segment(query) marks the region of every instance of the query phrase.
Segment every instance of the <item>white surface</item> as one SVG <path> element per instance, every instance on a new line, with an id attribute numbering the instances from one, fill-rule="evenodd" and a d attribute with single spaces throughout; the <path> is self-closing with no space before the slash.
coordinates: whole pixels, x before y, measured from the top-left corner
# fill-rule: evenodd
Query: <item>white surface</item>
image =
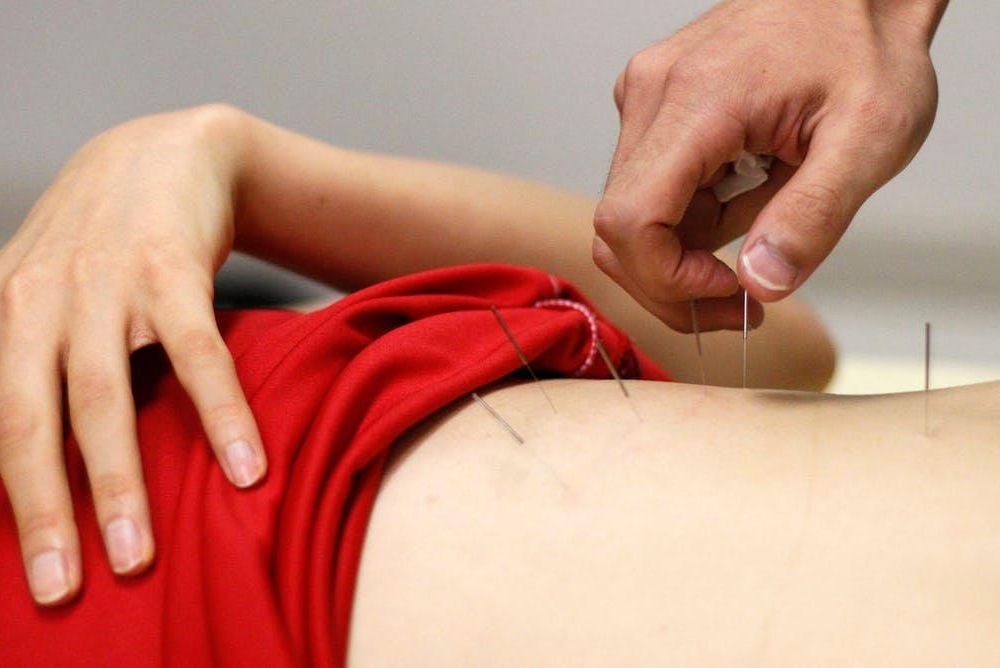
<path id="1" fill-rule="evenodd" d="M 922 391 L 924 387 L 924 368 L 923 359 L 883 357 L 873 357 L 861 355 L 849 355 L 841 358 L 836 375 L 827 391 L 836 394 L 881 394 L 897 392 Z M 931 388 L 940 388 L 1000 380 L 1000 365 L 979 365 L 960 360 L 946 359 L 936 359 L 932 357 L 931 374 Z"/>

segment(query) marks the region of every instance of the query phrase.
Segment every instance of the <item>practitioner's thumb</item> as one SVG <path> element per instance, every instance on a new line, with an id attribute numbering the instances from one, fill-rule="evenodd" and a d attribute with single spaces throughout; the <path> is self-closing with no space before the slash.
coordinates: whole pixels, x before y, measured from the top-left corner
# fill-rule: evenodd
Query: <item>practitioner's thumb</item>
<path id="1" fill-rule="evenodd" d="M 857 139 L 838 142 L 828 140 L 821 142 L 817 136 L 812 143 L 804 163 L 763 209 L 748 232 L 740 252 L 737 271 L 740 282 L 754 298 L 763 301 L 776 301 L 795 291 L 831 252 L 847 228 L 862 203 L 887 180 L 885 165 L 875 165 L 878 161 L 857 147 Z"/>

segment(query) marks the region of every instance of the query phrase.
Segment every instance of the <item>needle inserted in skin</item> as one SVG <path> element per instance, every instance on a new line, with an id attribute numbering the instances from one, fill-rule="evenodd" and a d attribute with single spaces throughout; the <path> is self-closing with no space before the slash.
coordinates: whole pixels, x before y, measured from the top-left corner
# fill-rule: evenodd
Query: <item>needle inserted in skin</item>
<path id="1" fill-rule="evenodd" d="M 491 305 L 490 309 L 513 347 L 522 364 L 527 370 L 533 379 L 554 412 L 558 412 L 552 400 L 546 391 L 544 386 L 531 367 L 527 358 L 517 341 L 508 325 L 496 306 Z"/>
<path id="2" fill-rule="evenodd" d="M 693 331 L 695 338 L 698 356 L 701 384 L 706 386 L 706 375 L 699 323 L 698 319 L 697 302 L 694 297 L 689 297 L 689 301 L 691 318 Z"/>
<path id="3" fill-rule="evenodd" d="M 487 410 L 494 419 L 520 444 L 524 444 L 524 440 L 512 426 L 483 399 L 475 391 L 471 395 L 474 400 L 486 410 Z"/>
<path id="4" fill-rule="evenodd" d="M 924 430 L 925 436 L 929 434 L 928 412 L 929 406 L 930 372 L 931 333 L 931 324 L 925 321 L 925 372 L 924 395 Z"/>
<path id="5" fill-rule="evenodd" d="M 743 333 L 742 352 L 743 356 L 742 377 L 742 386 L 745 390 L 747 386 L 748 372 L 748 361 L 747 357 L 748 347 L 748 326 L 749 322 L 748 317 L 748 293 L 744 288 L 744 294 L 743 307 L 744 311 L 743 324 Z"/>
<path id="6" fill-rule="evenodd" d="M 603 345 L 599 339 L 595 339 L 595 346 L 610 372 L 620 388 L 639 420 L 642 421 L 642 418 L 634 404 L 626 387 L 617 369 Z"/>

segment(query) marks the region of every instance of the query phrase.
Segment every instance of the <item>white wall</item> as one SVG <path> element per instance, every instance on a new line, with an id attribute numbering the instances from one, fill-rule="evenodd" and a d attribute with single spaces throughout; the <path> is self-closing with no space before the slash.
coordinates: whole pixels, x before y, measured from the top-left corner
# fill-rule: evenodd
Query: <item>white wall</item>
<path id="1" fill-rule="evenodd" d="M 710 5 L 699 1 L 594 0 L 510 2 L 314 2 L 36 2 L 0 0 L 0 219 L 6 234 L 15 227 L 64 159 L 90 135 L 137 114 L 223 99 L 277 122 L 339 144 L 472 163 L 536 178 L 597 195 L 600 191 L 618 127 L 609 89 L 631 52 L 667 35 Z M 964 299 L 987 320 L 962 318 L 965 335 L 953 354 L 990 355 L 994 334 L 972 330 L 999 325 L 992 315 L 1000 310 L 1000 229 L 997 200 L 1000 183 L 1000 126 L 995 117 L 1000 96 L 1000 4 L 983 0 L 952 3 L 934 46 L 942 93 L 938 122 L 925 148 L 909 169 L 868 204 L 833 260 L 816 276 L 807 295 L 838 313 L 835 329 L 848 350 L 898 348 L 898 336 L 864 316 L 865 331 L 843 323 L 859 305 L 883 303 L 878 312 L 895 309 L 901 324 L 912 314 L 914 338 L 924 317 L 940 314 L 941 299 Z"/>

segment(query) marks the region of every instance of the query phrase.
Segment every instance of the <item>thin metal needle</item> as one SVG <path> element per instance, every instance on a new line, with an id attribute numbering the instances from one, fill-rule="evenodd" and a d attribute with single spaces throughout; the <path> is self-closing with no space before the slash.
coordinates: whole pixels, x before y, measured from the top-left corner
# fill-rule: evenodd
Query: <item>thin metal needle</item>
<path id="1" fill-rule="evenodd" d="M 689 297 L 689 302 L 693 331 L 695 338 L 698 356 L 701 384 L 706 385 L 707 383 L 700 329 L 698 319 L 697 300 L 693 297 Z"/>
<path id="2" fill-rule="evenodd" d="M 474 400 L 486 410 L 487 410 L 494 419 L 520 444 L 524 444 L 524 440 L 512 426 L 501 416 L 483 399 L 475 391 L 471 395 Z"/>
<path id="3" fill-rule="evenodd" d="M 924 432 L 926 437 L 929 433 L 929 424 L 928 420 L 929 406 L 930 372 L 931 336 L 931 324 L 925 321 L 925 372 L 924 395 Z"/>
<path id="4" fill-rule="evenodd" d="M 626 387 L 617 369 L 603 345 L 599 339 L 595 339 L 595 344 L 596 348 L 619 387 L 638 418 L 642 422 L 642 418 L 634 404 Z"/>
<path id="5" fill-rule="evenodd" d="M 554 403 L 546 391 L 544 386 L 531 367 L 526 356 L 503 317 L 495 305 L 491 305 L 490 309 L 513 347 L 522 364 L 527 370 L 531 376 L 554 412 L 558 413 Z"/>
<path id="6" fill-rule="evenodd" d="M 744 312 L 743 317 L 743 331 L 742 352 L 743 356 L 742 375 L 742 386 L 745 390 L 747 386 L 748 372 L 748 322 L 748 294 L 745 288 L 744 293 L 743 308 Z"/>
<path id="7" fill-rule="evenodd" d="M 611 374 L 618 384 L 625 397 L 630 398 L 628 391 L 621 377 L 606 350 L 600 340 L 595 340 L 595 344 L 598 351 L 609 370 Z"/>

